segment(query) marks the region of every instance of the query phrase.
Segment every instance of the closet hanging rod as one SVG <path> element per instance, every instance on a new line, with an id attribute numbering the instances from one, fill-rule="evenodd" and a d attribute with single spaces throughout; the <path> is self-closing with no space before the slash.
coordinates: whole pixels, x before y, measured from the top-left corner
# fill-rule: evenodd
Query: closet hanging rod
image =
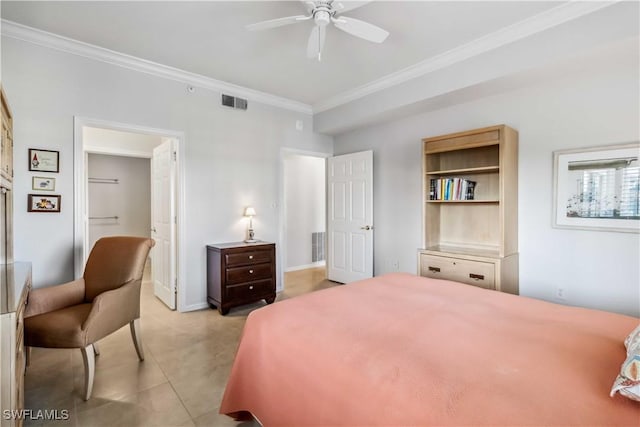
<path id="1" fill-rule="evenodd" d="M 89 183 L 96 183 L 115 184 L 119 184 L 119 179 L 115 178 L 116 179 L 106 178 L 95 178 L 89 177 L 88 179 Z"/>
<path id="2" fill-rule="evenodd" d="M 119 216 L 90 216 L 89 218 L 90 220 L 95 219 L 111 219 L 118 220 L 119 218 Z"/>

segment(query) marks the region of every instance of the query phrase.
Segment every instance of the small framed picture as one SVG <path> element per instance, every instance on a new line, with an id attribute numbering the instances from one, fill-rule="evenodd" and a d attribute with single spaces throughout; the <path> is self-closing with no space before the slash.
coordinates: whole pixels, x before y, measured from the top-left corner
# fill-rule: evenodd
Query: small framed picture
<path id="1" fill-rule="evenodd" d="M 48 195 L 28 194 L 28 212 L 60 212 L 61 195 Z"/>
<path id="2" fill-rule="evenodd" d="M 32 179 L 32 189 L 38 191 L 55 191 L 55 178 L 34 176 Z"/>
<path id="3" fill-rule="evenodd" d="M 52 172 L 59 173 L 59 152 L 57 151 L 34 149 L 29 149 L 29 171 Z"/>

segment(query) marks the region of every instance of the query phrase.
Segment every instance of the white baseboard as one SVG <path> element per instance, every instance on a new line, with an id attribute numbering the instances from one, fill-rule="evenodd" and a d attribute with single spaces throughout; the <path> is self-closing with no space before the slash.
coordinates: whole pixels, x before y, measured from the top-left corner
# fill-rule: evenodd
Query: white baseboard
<path id="1" fill-rule="evenodd" d="M 290 272 L 295 271 L 312 268 L 322 267 L 326 266 L 326 261 L 320 261 L 313 263 L 309 264 L 290 267 L 286 268 L 284 272 Z"/>
<path id="2" fill-rule="evenodd" d="M 189 305 L 178 310 L 180 312 L 187 312 L 199 310 L 209 308 L 209 304 L 205 301 L 206 302 L 202 302 Z"/>

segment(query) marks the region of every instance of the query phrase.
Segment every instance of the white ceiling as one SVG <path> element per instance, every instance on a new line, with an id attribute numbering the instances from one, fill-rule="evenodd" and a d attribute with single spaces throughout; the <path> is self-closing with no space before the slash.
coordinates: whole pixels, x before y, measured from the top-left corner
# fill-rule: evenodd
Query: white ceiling
<path id="1" fill-rule="evenodd" d="M 245 25 L 264 20 L 305 13 L 305 6 L 299 1 L 173 2 L 83 1 L 60 2 L 56 1 L 2 1 L 1 11 L 3 19 L 204 76 L 311 105 L 321 104 L 327 100 L 472 42 L 478 42 L 483 37 L 567 2 L 521 1 L 392 1 L 376 1 L 344 14 L 371 23 L 390 31 L 390 36 L 383 44 L 377 45 L 349 35 L 334 28 L 329 29 L 321 62 L 305 57 L 307 39 L 313 25 L 310 21 L 259 32 L 245 31 Z"/>

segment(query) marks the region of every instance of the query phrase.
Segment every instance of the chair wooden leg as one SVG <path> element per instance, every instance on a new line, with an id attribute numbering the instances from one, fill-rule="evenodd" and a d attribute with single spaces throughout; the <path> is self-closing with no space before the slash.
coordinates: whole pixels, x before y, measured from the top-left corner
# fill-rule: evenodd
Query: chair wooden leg
<path id="1" fill-rule="evenodd" d="M 84 364 L 85 371 L 84 392 L 83 398 L 86 402 L 90 398 L 92 391 L 95 369 L 95 359 L 94 346 L 90 344 L 81 350 Z"/>
<path id="2" fill-rule="evenodd" d="M 144 361 L 144 356 L 142 344 L 141 340 L 140 321 L 139 317 L 138 318 L 130 322 L 130 328 L 132 337 L 136 351 L 140 360 L 140 361 Z"/>
<path id="3" fill-rule="evenodd" d="M 95 356 L 99 356 L 100 355 L 100 351 L 98 347 L 97 343 L 92 343 Z"/>
<path id="4" fill-rule="evenodd" d="M 29 346 L 25 346 L 25 363 L 27 367 L 30 365 L 31 355 L 31 347 Z"/>

